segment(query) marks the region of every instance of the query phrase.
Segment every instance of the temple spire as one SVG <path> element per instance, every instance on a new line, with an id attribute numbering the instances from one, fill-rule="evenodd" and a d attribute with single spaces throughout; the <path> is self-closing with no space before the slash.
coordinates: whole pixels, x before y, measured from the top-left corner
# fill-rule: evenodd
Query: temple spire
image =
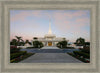
<path id="1" fill-rule="evenodd" d="M 52 34 L 51 27 L 51 21 L 49 19 L 49 29 L 48 34 Z"/>

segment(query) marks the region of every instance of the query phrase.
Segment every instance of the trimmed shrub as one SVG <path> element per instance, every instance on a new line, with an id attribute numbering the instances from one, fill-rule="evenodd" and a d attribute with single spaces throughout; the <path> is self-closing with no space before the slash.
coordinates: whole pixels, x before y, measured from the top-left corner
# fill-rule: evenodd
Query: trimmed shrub
<path id="1" fill-rule="evenodd" d="M 24 55 L 28 52 L 24 51 L 19 51 L 21 52 L 11 54 L 10 56 L 10 60 L 14 59 L 15 58 L 22 56 L 20 55 Z"/>
<path id="2" fill-rule="evenodd" d="M 14 53 L 19 52 L 21 48 L 17 48 L 17 46 L 10 46 L 10 53 Z"/>
<path id="3" fill-rule="evenodd" d="M 11 48 L 10 51 L 10 53 L 15 53 L 20 51 L 20 48 Z"/>
<path id="4" fill-rule="evenodd" d="M 73 51 L 73 53 L 77 56 L 83 56 L 85 58 L 90 58 L 90 55 L 86 53 L 79 51 Z"/>
<path id="5" fill-rule="evenodd" d="M 43 43 L 39 41 L 33 41 L 34 48 L 39 48 L 43 47 Z"/>
<path id="6" fill-rule="evenodd" d="M 86 53 L 90 54 L 90 49 L 80 49 L 80 51 Z"/>
<path id="7" fill-rule="evenodd" d="M 9 61 L 12 63 L 15 62 L 15 59 L 13 59 Z"/>
<path id="8" fill-rule="evenodd" d="M 17 48 L 17 46 L 11 45 L 10 47 L 11 49 L 16 48 Z"/>

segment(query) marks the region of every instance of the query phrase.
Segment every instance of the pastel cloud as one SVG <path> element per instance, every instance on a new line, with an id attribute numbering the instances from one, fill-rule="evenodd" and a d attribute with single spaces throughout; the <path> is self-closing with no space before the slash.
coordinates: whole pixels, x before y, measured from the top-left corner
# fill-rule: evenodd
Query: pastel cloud
<path id="1" fill-rule="evenodd" d="M 63 15 L 70 17 L 70 18 L 75 17 L 77 17 L 82 16 L 87 14 L 86 10 L 85 12 L 83 11 L 76 11 L 78 12 L 74 12 L 68 13 L 66 15 L 66 13 Z"/>
<path id="2" fill-rule="evenodd" d="M 90 29 L 89 31 L 90 25 L 90 18 L 91 17 L 87 16 L 87 12 L 90 13 L 87 11 L 78 11 L 74 12 L 65 12 L 67 13 L 60 12 L 56 13 L 53 15 L 54 19 L 54 24 L 56 25 L 56 29 L 57 28 L 64 34 L 68 34 L 69 32 L 72 38 L 73 36 L 75 41 L 78 37 L 83 37 L 87 39 L 85 40 L 89 40 L 90 34 L 89 35 Z M 85 27 L 88 27 L 88 30 L 85 29 Z"/>
<path id="3" fill-rule="evenodd" d="M 58 32 L 57 30 L 61 31 L 58 34 L 58 35 L 65 34 L 67 39 L 72 40 L 76 40 L 77 38 L 82 36 L 83 37 L 87 39 L 85 40 L 89 40 L 90 36 L 89 31 L 90 33 L 90 15 L 88 10 L 25 10 L 27 11 L 21 10 L 20 12 L 20 9 L 18 13 L 14 13 L 17 11 L 12 12 L 10 20 L 11 22 L 11 38 L 12 38 L 16 35 L 24 37 L 22 38 L 24 39 L 28 39 L 32 40 L 33 36 L 39 36 L 43 37 L 46 33 L 44 33 L 48 31 L 47 27 L 48 29 L 49 20 L 48 22 L 49 18 L 50 15 L 51 20 L 51 24 L 55 24 L 53 25 L 55 26 L 51 25 L 53 28 L 56 28 L 52 31 Z"/>
<path id="4" fill-rule="evenodd" d="M 31 16 L 40 17 L 41 15 L 41 11 L 21 11 L 20 13 L 13 15 L 13 11 L 12 13 L 13 17 L 12 15 L 11 20 L 13 22 L 20 21 L 24 21 L 27 17 Z"/>
<path id="5" fill-rule="evenodd" d="M 89 26 L 90 24 L 90 18 L 86 17 L 84 17 L 87 13 L 83 11 L 76 11 L 78 12 L 70 13 L 61 13 L 61 12 L 59 13 L 55 13 L 54 16 L 55 21 L 55 25 L 64 32 L 65 30 L 65 32 L 69 30 L 81 31 L 81 27 L 82 28 L 85 26 Z"/>

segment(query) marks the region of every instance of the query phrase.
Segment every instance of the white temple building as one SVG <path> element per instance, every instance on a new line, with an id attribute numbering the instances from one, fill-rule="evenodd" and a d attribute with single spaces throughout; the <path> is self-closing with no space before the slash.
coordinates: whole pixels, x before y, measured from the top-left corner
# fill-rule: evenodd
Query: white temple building
<path id="1" fill-rule="evenodd" d="M 48 34 L 44 35 L 45 36 L 41 38 L 37 37 L 39 39 L 34 39 L 31 41 L 41 41 L 42 42 L 44 46 L 56 46 L 57 43 L 61 41 L 65 41 L 63 40 L 69 41 L 65 39 L 67 38 L 61 37 L 56 37 L 56 35 L 54 34 L 52 34 L 51 25 L 51 23 L 49 23 L 49 29 Z"/>

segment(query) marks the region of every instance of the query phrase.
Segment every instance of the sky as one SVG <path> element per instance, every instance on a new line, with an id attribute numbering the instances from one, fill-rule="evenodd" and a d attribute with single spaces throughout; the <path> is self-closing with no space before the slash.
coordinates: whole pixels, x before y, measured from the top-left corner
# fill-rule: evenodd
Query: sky
<path id="1" fill-rule="evenodd" d="M 21 36 L 23 40 L 32 40 L 34 36 L 35 37 L 44 37 L 44 35 L 48 33 L 49 27 L 49 23 L 51 23 L 51 27 L 52 33 L 56 35 L 56 37 L 64 37 L 68 40 L 70 41 L 68 42 L 75 42 L 77 38 L 81 37 L 85 39 L 85 41 L 90 41 L 90 11 L 88 10 L 10 10 L 10 40 L 14 39 L 16 35 L 17 36 Z"/>

